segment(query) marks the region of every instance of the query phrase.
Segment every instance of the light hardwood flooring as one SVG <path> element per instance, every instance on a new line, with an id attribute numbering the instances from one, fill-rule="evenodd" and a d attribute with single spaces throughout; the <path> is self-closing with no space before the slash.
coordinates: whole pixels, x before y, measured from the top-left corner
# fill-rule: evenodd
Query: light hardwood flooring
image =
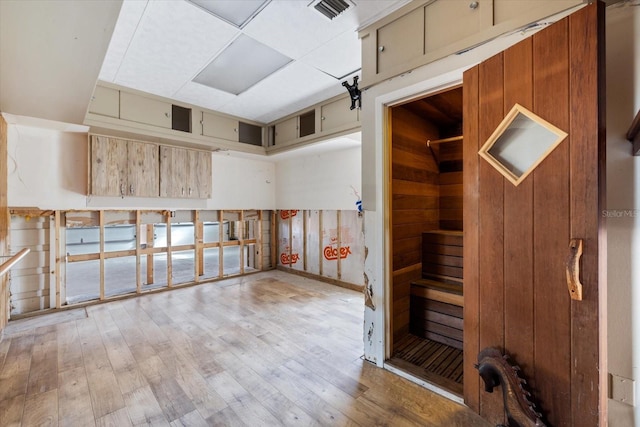
<path id="1" fill-rule="evenodd" d="M 0 345 L 0 426 L 60 425 L 65 426 L 124 426 L 133 425 L 188 426 L 212 425 L 227 426 L 327 425 L 336 426 L 487 426 L 482 420 L 466 408 L 434 394 L 404 379 L 362 360 L 363 301 L 360 293 L 279 271 L 271 271 L 233 279 L 87 307 L 87 315 L 59 316 L 47 324 L 44 316 L 30 328 L 19 322 L 34 321 L 27 318 L 10 324 Z"/>

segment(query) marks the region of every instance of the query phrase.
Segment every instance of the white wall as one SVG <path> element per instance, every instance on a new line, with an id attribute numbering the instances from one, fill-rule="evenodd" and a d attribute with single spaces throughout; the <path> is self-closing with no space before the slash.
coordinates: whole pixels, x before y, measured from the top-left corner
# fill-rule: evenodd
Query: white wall
<path id="1" fill-rule="evenodd" d="M 355 210 L 357 198 L 354 192 L 361 193 L 361 148 L 357 146 L 348 149 L 331 151 L 319 154 L 312 154 L 279 161 L 276 165 L 276 204 L 279 209 L 286 209 Z"/>
<path id="2" fill-rule="evenodd" d="M 608 258 L 607 262 L 608 282 L 608 352 L 609 362 L 608 371 L 613 374 L 636 381 L 636 404 L 640 404 L 640 371 L 640 233 L 638 228 L 640 211 L 640 157 L 631 156 L 631 143 L 625 139 L 625 135 L 635 115 L 640 108 L 640 7 L 626 6 L 608 7 L 606 16 L 607 110 L 607 226 Z M 636 408 L 611 400 L 609 404 L 609 418 L 611 427 L 640 425 L 640 406 Z"/>
<path id="3" fill-rule="evenodd" d="M 36 207 L 42 209 L 107 209 L 111 208 L 136 209 L 275 209 L 275 163 L 267 161 L 237 156 L 227 153 L 214 153 L 212 161 L 213 198 L 205 200 L 194 200 L 126 197 L 127 198 L 87 196 L 87 172 L 88 142 L 86 133 L 62 132 L 54 129 L 16 124 L 8 124 L 8 202 L 10 207 Z"/>

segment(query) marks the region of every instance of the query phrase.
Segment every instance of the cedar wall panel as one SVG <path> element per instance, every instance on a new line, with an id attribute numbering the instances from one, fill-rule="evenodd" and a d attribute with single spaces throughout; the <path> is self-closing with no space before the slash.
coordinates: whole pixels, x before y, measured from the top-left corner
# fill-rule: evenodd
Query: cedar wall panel
<path id="1" fill-rule="evenodd" d="M 440 190 L 439 199 L 439 228 L 445 230 L 462 230 L 463 224 L 463 174 L 462 170 L 463 152 L 463 145 L 462 141 L 454 141 L 438 145 L 439 150 L 438 157 L 440 174 L 439 175 L 439 186 Z"/>
<path id="2" fill-rule="evenodd" d="M 602 96 L 599 83 L 602 79 L 602 20 L 604 9 L 601 4 L 592 4 L 473 68 L 464 74 L 464 227 L 465 231 L 464 252 L 465 291 L 464 328 L 465 376 L 464 393 L 466 404 L 494 424 L 504 423 L 501 391 L 486 394 L 473 367 L 479 351 L 490 346 L 505 350 L 520 365 L 547 424 L 555 426 L 596 426 L 606 421 L 606 359 L 603 329 L 605 320 L 602 290 L 606 288 L 604 226 L 600 217 L 604 194 L 604 144 Z M 518 187 L 513 186 L 486 162 L 480 159 L 477 152 L 515 102 L 519 103 L 570 134 Z M 571 238 L 582 238 L 584 242 L 581 276 L 584 295 L 583 301 L 571 301 L 564 272 Z"/>
<path id="3" fill-rule="evenodd" d="M 438 139 L 438 129 L 417 115 L 400 106 L 392 109 L 391 190 L 393 275 L 393 340 L 396 341 L 409 331 L 410 282 L 421 277 L 422 232 L 439 228 L 439 210 L 438 168 L 430 151 L 426 146 L 427 139 Z"/>

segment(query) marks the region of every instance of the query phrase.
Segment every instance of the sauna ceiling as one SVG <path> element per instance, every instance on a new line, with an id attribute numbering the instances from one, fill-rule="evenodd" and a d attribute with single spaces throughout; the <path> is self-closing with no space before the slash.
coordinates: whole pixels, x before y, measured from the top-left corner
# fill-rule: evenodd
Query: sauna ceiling
<path id="1" fill-rule="evenodd" d="M 441 138 L 452 136 L 460 135 L 462 131 L 462 87 L 452 89 L 448 90 L 416 100 L 407 103 L 402 106 L 420 117 L 427 119 L 439 129 Z"/>

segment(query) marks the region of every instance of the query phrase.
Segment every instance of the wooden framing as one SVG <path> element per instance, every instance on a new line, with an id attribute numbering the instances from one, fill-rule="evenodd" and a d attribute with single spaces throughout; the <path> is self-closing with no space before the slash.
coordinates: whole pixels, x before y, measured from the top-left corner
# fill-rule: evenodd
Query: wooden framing
<path id="1" fill-rule="evenodd" d="M 8 177 L 7 146 L 8 142 L 7 131 L 7 124 L 4 118 L 0 114 L 0 256 L 7 256 L 9 253 L 8 232 L 10 224 L 10 217 L 8 208 L 7 187 Z M 6 275 L 0 279 L 0 336 L 5 327 L 9 317 L 10 309 L 8 286 L 9 283 Z"/>
<path id="2" fill-rule="evenodd" d="M 190 244 L 174 246 L 171 241 L 171 221 L 175 213 L 171 211 L 115 210 L 82 211 L 76 210 L 64 211 L 39 210 L 35 208 L 13 208 L 10 212 L 14 215 L 33 217 L 48 216 L 52 217 L 51 246 L 50 251 L 55 268 L 51 271 L 51 293 L 56 292 L 50 306 L 58 309 L 92 304 L 98 301 L 111 300 L 160 290 L 218 280 L 225 277 L 223 252 L 225 247 L 236 246 L 240 248 L 240 274 L 247 274 L 244 265 L 244 248 L 248 245 L 262 246 L 262 227 L 260 222 L 264 216 L 262 210 L 252 210 L 250 221 L 256 220 L 256 211 L 258 220 L 256 236 L 248 236 L 243 223 L 238 230 L 238 241 L 223 241 L 223 227 L 224 213 L 221 209 L 215 213 L 219 223 L 218 232 L 218 242 L 204 242 L 204 223 L 202 211 L 194 210 L 190 212 L 194 228 L 194 243 Z M 98 299 L 74 304 L 66 304 L 64 296 L 64 264 L 99 260 L 100 278 Z M 135 257 L 136 266 L 135 293 L 110 296 L 105 292 L 105 260 Z M 99 252 L 66 255 L 63 227 L 97 227 L 99 231 Z M 135 226 L 135 249 L 130 249 L 105 252 L 105 228 L 111 225 L 130 224 Z M 182 283 L 174 283 L 172 276 L 172 253 L 182 251 L 194 251 L 194 280 Z M 156 287 L 144 289 L 142 275 L 146 273 L 147 284 L 153 284 L 155 275 L 154 254 L 165 253 L 167 257 L 167 286 L 160 288 Z M 204 273 L 204 249 L 219 248 L 219 270 L 217 276 L 202 281 L 201 277 Z M 154 247 L 154 223 L 145 222 L 143 214 L 157 215 L 167 227 L 167 247 Z M 260 256 L 255 262 L 255 267 L 258 271 L 262 270 L 264 263 Z M 244 221 L 244 210 L 228 211 L 238 215 L 239 221 Z M 142 260 L 146 256 L 146 272 L 143 271 Z M 29 316 L 28 312 L 17 317 Z M 147 238 L 143 246 L 143 236 Z M 262 253 L 257 249 L 256 255 Z"/>

